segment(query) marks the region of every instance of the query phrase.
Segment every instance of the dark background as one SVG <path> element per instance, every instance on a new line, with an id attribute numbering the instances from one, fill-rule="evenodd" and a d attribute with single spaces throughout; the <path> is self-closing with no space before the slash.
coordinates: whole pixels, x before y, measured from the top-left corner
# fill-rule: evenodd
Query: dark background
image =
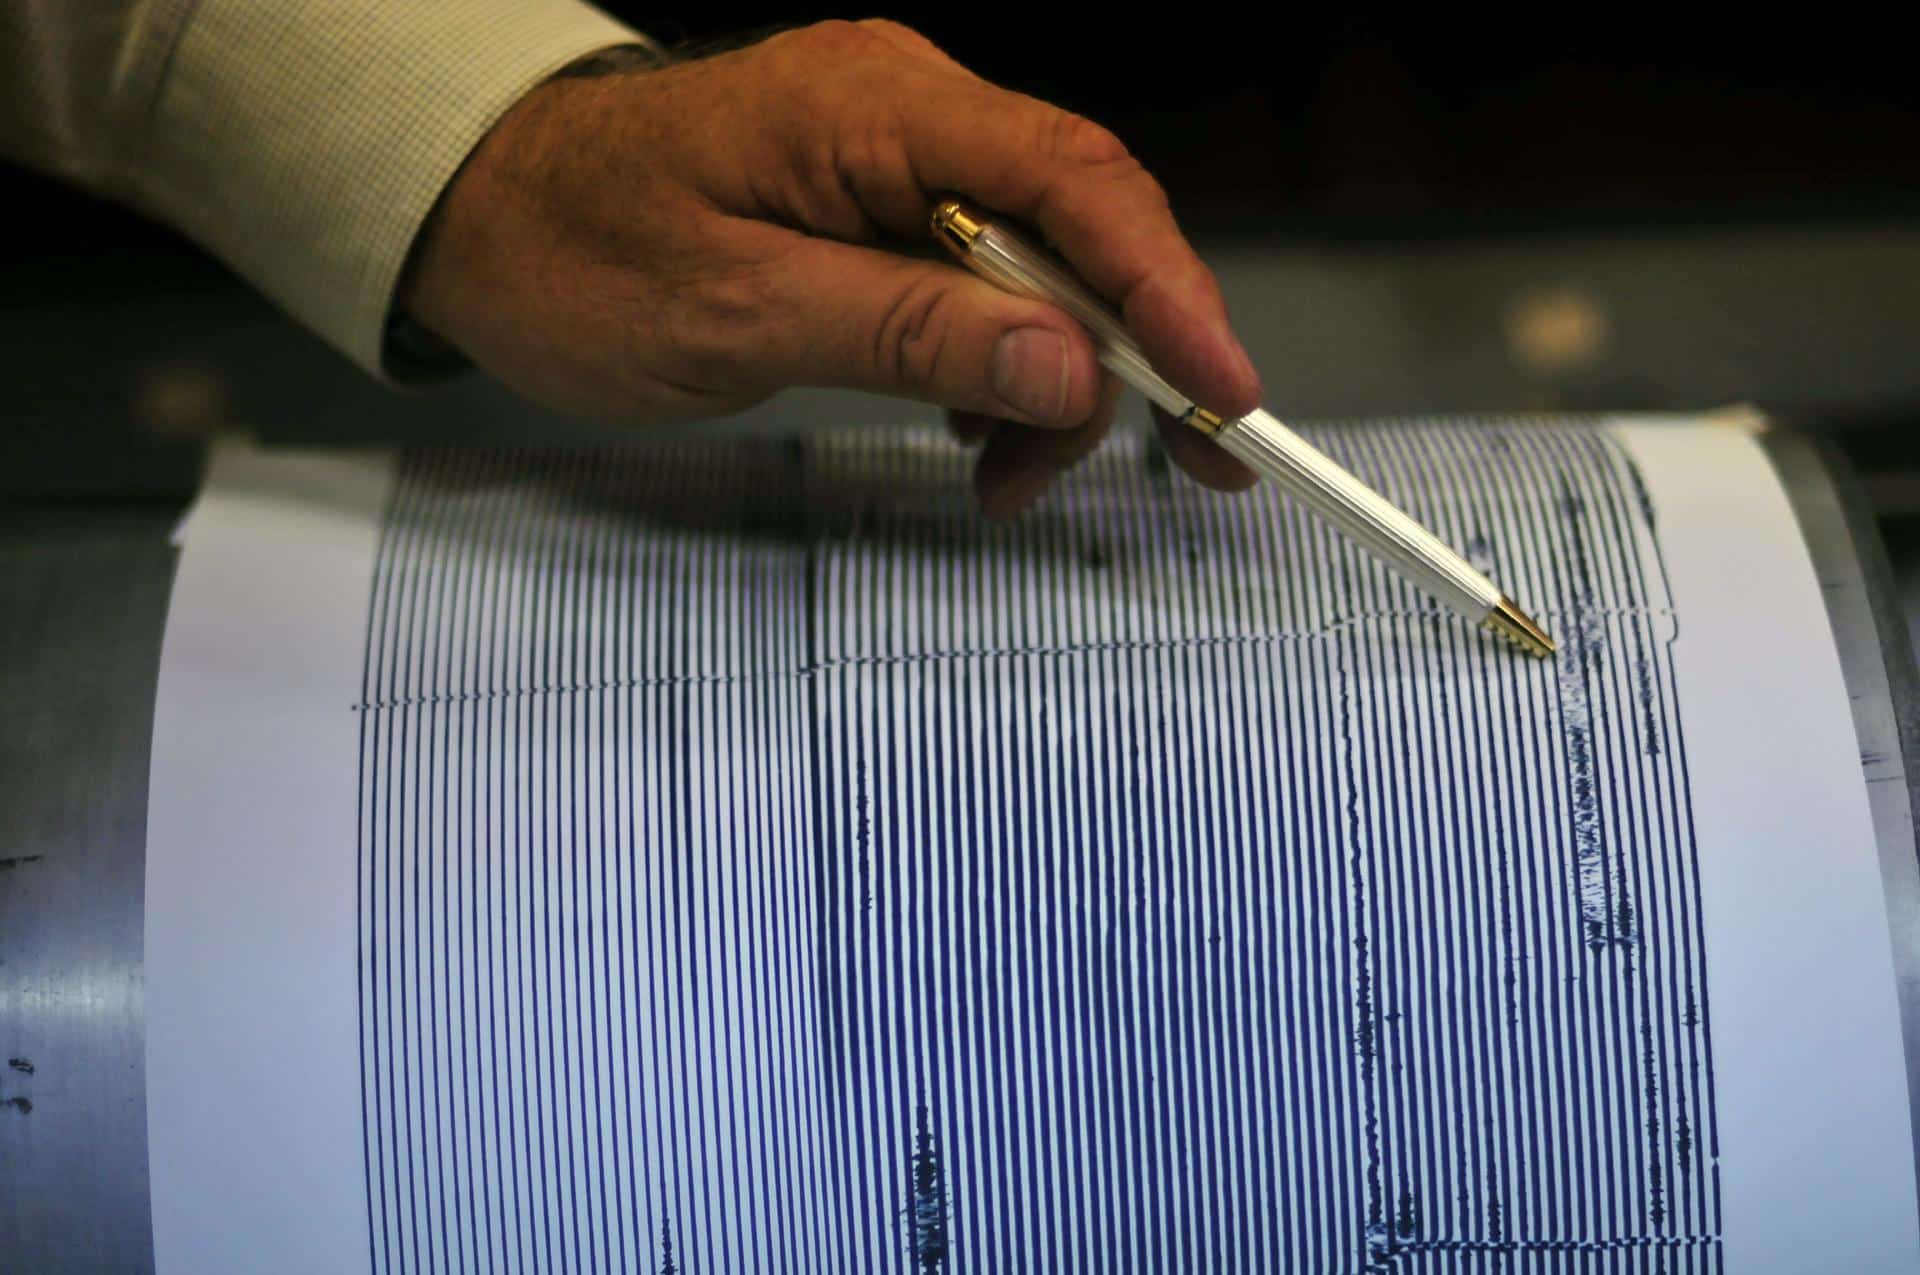
<path id="1" fill-rule="evenodd" d="M 1819 428 L 1863 426 L 1855 452 L 1904 466 L 1920 397 L 1920 80 L 1897 33 L 1815 8 L 1715 17 L 1669 10 L 1543 9 L 1497 18 L 1437 5 L 1414 17 L 1283 9 L 1283 20 L 1187 3 L 1133 18 L 982 5 L 892 10 L 990 80 L 1067 105 L 1115 129 L 1169 188 L 1177 213 L 1220 274 L 1278 409 L 1299 416 L 1514 410 L 1694 409 L 1743 398 Z M 0 193 L 15 232 L 0 237 L 0 373 L 10 385 L 12 428 L 0 430 L 0 494 L 93 498 L 190 486 L 199 434 L 240 425 L 272 440 L 346 442 L 568 433 L 570 427 L 471 378 L 451 389 L 409 398 L 380 389 L 164 228 L 0 164 Z M 830 11 L 733 4 L 666 13 L 614 0 L 605 6 L 657 38 L 693 43 L 830 16 Z"/>
<path id="2" fill-rule="evenodd" d="M 1093 21 L 1000 8 L 965 5 L 896 11 L 955 57 L 995 82 L 1055 101 L 1114 128 L 1173 191 L 1179 211 L 1203 230 L 1212 226 L 1336 234 L 1418 235 L 1706 220 L 1904 214 L 1920 208 L 1920 85 L 1909 53 L 1893 35 L 1799 6 L 1771 18 L 1750 7 L 1736 16 L 1560 6 L 1502 20 L 1436 4 L 1423 15 L 1353 16 L 1288 5 L 1284 23 L 1223 7 L 1171 5 L 1150 9 L 1160 20 Z M 693 21 L 653 21 L 637 5 L 609 5 L 645 29 L 697 39 L 794 18 L 791 8 L 740 6 Z"/>
<path id="3" fill-rule="evenodd" d="M 1338 15 L 1291 7 L 1284 22 L 1191 4 L 1161 7 L 1158 20 L 1033 13 L 1006 6 L 901 7 L 890 11 L 990 80 L 1083 112 L 1116 130 L 1171 190 L 1178 210 L 1197 230 L 1388 238 L 1813 220 L 1906 218 L 1920 212 L 1920 89 L 1907 42 L 1889 27 L 1798 6 L 1770 18 L 1753 7 L 1734 15 L 1562 8 L 1503 19 L 1466 16 L 1450 5 L 1419 15 Z M 0 168 L 0 193 L 39 233 L 0 239 L 0 259 L 176 251 L 169 238 L 13 170 Z M 602 6 L 656 37 L 693 45 L 862 11 L 720 4 L 678 14 L 612 0 Z"/>

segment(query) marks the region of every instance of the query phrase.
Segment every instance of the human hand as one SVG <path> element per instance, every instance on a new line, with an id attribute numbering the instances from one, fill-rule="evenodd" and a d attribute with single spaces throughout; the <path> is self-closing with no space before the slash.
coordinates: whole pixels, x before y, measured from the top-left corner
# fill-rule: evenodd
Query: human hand
<path id="1" fill-rule="evenodd" d="M 1228 419 L 1259 404 L 1259 380 L 1231 331 L 1216 283 L 1178 230 L 1161 189 L 1111 134 L 1080 117 L 982 82 L 911 30 L 885 22 L 821 23 L 724 55 L 663 68 L 551 80 L 517 104 L 478 146 L 422 231 L 398 299 L 406 312 L 519 393 L 559 409 L 614 421 L 645 422 L 726 414 L 790 385 L 842 386 L 899 394 L 948 406 L 960 437 L 984 445 L 975 478 L 984 509 L 1007 514 L 1035 500 L 1051 478 L 1091 450 L 1111 425 L 1119 386 L 1099 368 L 1088 334 L 1062 310 L 1004 293 L 946 261 L 886 251 L 890 239 L 924 250 L 933 204 L 950 193 L 1036 226 L 1095 289 L 1114 301 L 1155 367 L 1180 391 Z M 1199 480 L 1222 489 L 1249 486 L 1254 475 L 1202 435 L 1159 418 L 1170 454 Z"/>

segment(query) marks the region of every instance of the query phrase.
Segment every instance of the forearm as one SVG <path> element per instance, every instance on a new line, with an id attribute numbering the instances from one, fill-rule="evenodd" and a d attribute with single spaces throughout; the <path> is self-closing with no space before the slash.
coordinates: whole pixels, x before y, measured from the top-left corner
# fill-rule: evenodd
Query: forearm
<path id="1" fill-rule="evenodd" d="M 0 0 L 6 22 L 0 144 L 14 158 L 118 197 L 182 231 L 363 366 L 381 372 L 385 328 L 398 278 L 420 226 L 470 150 L 509 107 L 554 72 L 598 50 L 645 41 L 580 0 L 169 0 L 41 6 Z"/>

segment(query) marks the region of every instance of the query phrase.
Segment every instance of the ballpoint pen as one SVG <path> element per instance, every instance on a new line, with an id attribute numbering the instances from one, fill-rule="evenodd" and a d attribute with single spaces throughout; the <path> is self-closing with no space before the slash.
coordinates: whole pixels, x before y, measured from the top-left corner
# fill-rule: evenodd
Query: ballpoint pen
<path id="1" fill-rule="evenodd" d="M 1211 437 L 1220 446 L 1321 514 L 1348 536 L 1454 612 L 1500 636 L 1531 655 L 1545 658 L 1557 648 L 1553 638 L 1490 580 L 1428 530 L 1261 408 L 1226 422 L 1190 400 L 1157 375 L 1116 314 L 1053 257 L 956 200 L 939 202 L 932 216 L 933 232 L 972 271 L 1006 291 L 1055 304 L 1077 318 L 1091 334 L 1101 363 L 1179 421 Z"/>

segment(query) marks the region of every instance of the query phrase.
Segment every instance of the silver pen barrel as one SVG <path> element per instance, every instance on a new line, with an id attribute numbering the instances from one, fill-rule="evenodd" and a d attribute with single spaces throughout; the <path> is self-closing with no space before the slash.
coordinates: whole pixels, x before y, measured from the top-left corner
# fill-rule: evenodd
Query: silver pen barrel
<path id="1" fill-rule="evenodd" d="M 1344 533 L 1457 614 L 1490 630 L 1531 655 L 1546 657 L 1556 648 L 1552 638 L 1495 585 L 1437 537 L 1263 409 L 1226 423 L 1185 397 L 1154 370 L 1117 315 L 1061 262 L 950 199 L 934 209 L 932 230 L 968 268 L 1006 291 L 1058 305 L 1086 326 L 1103 365 L 1183 423 L 1200 430 L 1261 475 L 1277 482 Z"/>
<path id="2" fill-rule="evenodd" d="M 1417 587 L 1469 621 L 1488 628 L 1530 654 L 1544 657 L 1555 649 L 1554 641 L 1492 582 L 1443 541 L 1266 411 L 1260 409 L 1221 425 L 1210 434 L 1214 441 L 1262 476 L 1274 480 Z"/>

